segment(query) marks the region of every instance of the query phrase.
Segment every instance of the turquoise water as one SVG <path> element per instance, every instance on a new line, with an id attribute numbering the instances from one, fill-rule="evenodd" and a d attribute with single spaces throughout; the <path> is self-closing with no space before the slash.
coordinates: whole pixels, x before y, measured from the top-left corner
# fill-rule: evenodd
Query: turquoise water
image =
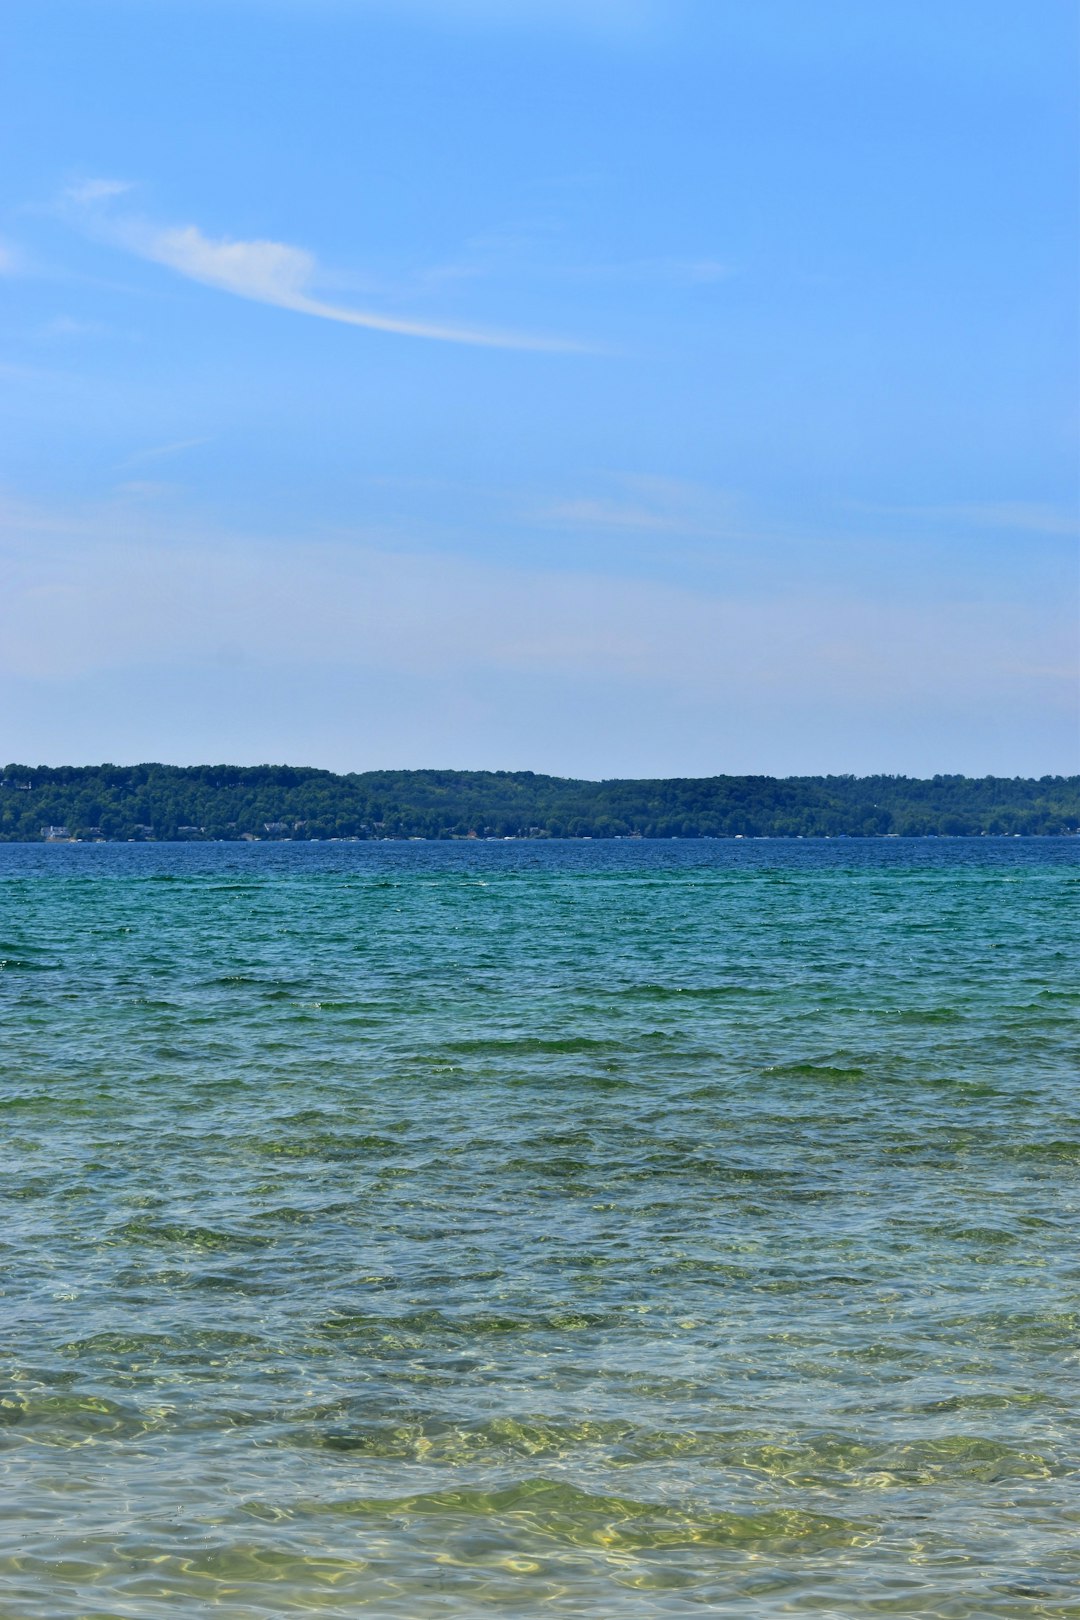
<path id="1" fill-rule="evenodd" d="M 0 847 L 3 1181 L 1 1616 L 6 1620 L 367 1615 L 392 1617 L 749 1615 L 1080 1616 L 1078 979 L 1080 843 L 981 839 L 940 841 L 269 846 Z"/>

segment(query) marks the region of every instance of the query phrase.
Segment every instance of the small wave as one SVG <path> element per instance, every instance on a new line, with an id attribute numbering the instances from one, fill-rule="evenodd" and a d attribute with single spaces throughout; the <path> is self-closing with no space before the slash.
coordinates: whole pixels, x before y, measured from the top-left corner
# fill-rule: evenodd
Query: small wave
<path id="1" fill-rule="evenodd" d="M 744 983 L 709 985 L 670 985 L 649 982 L 623 988 L 617 994 L 638 999 L 659 1000 L 679 999 L 686 1000 L 700 999 L 705 1000 L 752 996 L 766 996 L 774 993 L 774 988 L 766 985 Z"/>
<path id="2" fill-rule="evenodd" d="M 393 1315 L 378 1313 L 341 1313 L 325 1318 L 318 1326 L 318 1333 L 332 1338 L 432 1344 L 441 1339 L 472 1340 L 518 1335 L 571 1333 L 604 1328 L 622 1319 L 620 1311 L 590 1311 L 572 1308 L 556 1309 L 530 1315 L 496 1311 L 455 1313 L 432 1308 Z"/>
<path id="3" fill-rule="evenodd" d="M 448 1042 L 445 1048 L 456 1053 L 495 1056 L 565 1055 L 601 1051 L 623 1051 L 626 1044 L 619 1040 L 580 1036 L 551 1038 L 533 1037 L 494 1037 Z"/>
<path id="4" fill-rule="evenodd" d="M 1080 1141 L 1064 1139 L 1056 1139 L 1047 1141 L 1022 1142 L 1002 1145 L 1000 1151 L 1011 1157 L 1041 1159 L 1071 1163 L 1080 1163 Z"/>
<path id="5" fill-rule="evenodd" d="M 907 1008 L 889 1009 L 886 1015 L 901 1023 L 915 1026 L 922 1025 L 930 1026 L 961 1023 L 965 1016 L 959 1009 L 948 1006 L 927 1008 Z"/>
<path id="6" fill-rule="evenodd" d="M 819 1063 L 803 1062 L 786 1064 L 770 1066 L 764 1071 L 768 1074 L 780 1078 L 804 1078 L 838 1082 L 848 1082 L 866 1078 L 867 1070 L 859 1066 L 842 1066 Z"/>
<path id="7" fill-rule="evenodd" d="M 801 1551 L 851 1546 L 871 1538 L 874 1530 L 864 1522 L 797 1509 L 776 1509 L 750 1513 L 697 1510 L 588 1491 L 544 1477 L 524 1480 L 497 1490 L 461 1488 L 388 1498 L 362 1497 L 333 1502 L 313 1501 L 297 1504 L 297 1510 L 308 1514 L 377 1519 L 401 1516 L 484 1521 L 491 1525 L 501 1521 L 516 1535 L 585 1548 L 602 1548 L 608 1555 L 683 1547 L 740 1547 L 780 1551 L 797 1546 Z M 251 1503 L 248 1511 L 258 1511 L 259 1504 Z"/>
<path id="8" fill-rule="evenodd" d="M 262 1235 L 200 1225 L 154 1222 L 135 1218 L 108 1234 L 111 1242 L 119 1238 L 129 1242 L 157 1245 L 177 1244 L 204 1250 L 221 1250 L 260 1247 L 272 1240 Z"/>
<path id="9" fill-rule="evenodd" d="M 374 1133 L 358 1134 L 329 1131 L 274 1137 L 254 1140 L 248 1150 L 258 1155 L 267 1157 L 341 1159 L 358 1157 L 383 1158 L 401 1155 L 403 1145 L 397 1140 Z"/>
<path id="10" fill-rule="evenodd" d="M 974 1391 L 966 1392 L 924 1403 L 918 1410 L 930 1413 L 938 1413 L 973 1410 L 999 1411 L 1014 1407 L 1028 1407 L 1049 1403 L 1053 1399 L 1046 1391 L 1025 1391 L 991 1392 Z"/>
<path id="11" fill-rule="evenodd" d="M 160 1333 L 104 1331 L 71 1341 L 61 1347 L 62 1353 L 86 1359 L 137 1358 L 143 1361 L 152 1361 L 175 1355 L 203 1360 L 208 1354 L 224 1355 L 231 1351 L 265 1347 L 265 1340 L 257 1335 L 238 1330 L 215 1328 L 211 1329 L 194 1329 L 181 1333 Z"/>
<path id="12" fill-rule="evenodd" d="M 137 1407 L 97 1395 L 36 1393 L 23 1396 L 0 1398 L 0 1427 L 10 1431 L 13 1440 L 25 1433 L 39 1443 L 45 1438 L 50 1445 L 71 1446 L 83 1444 L 89 1438 L 130 1439 L 160 1426 L 157 1417 L 142 1413 Z"/>

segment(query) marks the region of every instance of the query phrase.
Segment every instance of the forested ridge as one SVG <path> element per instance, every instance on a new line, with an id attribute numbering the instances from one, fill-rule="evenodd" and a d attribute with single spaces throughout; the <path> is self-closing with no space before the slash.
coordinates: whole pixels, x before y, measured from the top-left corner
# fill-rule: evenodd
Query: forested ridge
<path id="1" fill-rule="evenodd" d="M 937 836 L 1075 833 L 1080 827 L 1080 776 L 1033 779 L 944 775 L 925 780 L 898 776 L 830 776 L 775 778 L 758 776 L 591 781 L 566 779 L 524 772 L 432 770 L 378 771 L 340 775 L 314 768 L 141 765 L 126 767 L 107 765 L 70 767 L 6 766 L 0 776 L 0 841 L 37 841 L 47 838 L 135 840 L 532 837 Z"/>

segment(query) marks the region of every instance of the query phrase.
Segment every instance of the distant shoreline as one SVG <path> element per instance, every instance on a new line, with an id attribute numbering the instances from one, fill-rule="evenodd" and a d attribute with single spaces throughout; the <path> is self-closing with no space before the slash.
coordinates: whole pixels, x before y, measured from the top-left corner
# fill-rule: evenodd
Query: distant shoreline
<path id="1" fill-rule="evenodd" d="M 969 842 L 991 840 L 1006 842 L 1024 839 L 1080 839 L 1080 829 L 1057 832 L 1010 833 L 830 834 L 723 834 L 637 836 L 624 834 L 543 836 L 495 835 L 472 838 L 460 835 L 436 836 L 419 835 L 367 837 L 358 835 L 326 838 L 253 837 L 217 838 L 208 837 L 115 839 L 75 837 L 55 838 L 0 838 L 0 842 L 27 847 L 46 845 L 53 847 L 206 847 L 266 845 L 270 846 L 348 844 L 384 844 L 401 845 L 420 843 L 435 845 L 460 844 L 466 845 L 516 843 L 546 845 L 557 843 L 624 842 L 629 844 L 732 842 L 923 842 L 936 841 Z"/>
<path id="2" fill-rule="evenodd" d="M 588 781 L 521 772 L 435 770 L 377 771 L 340 775 L 310 767 L 213 765 L 181 767 L 153 763 L 134 766 L 7 766 L 0 770 L 0 841 L 20 843 L 399 842 L 687 839 L 791 839 L 1070 836 L 1080 833 L 1080 776 L 1027 778 L 941 776 L 925 779 L 890 775 L 793 777 L 731 776 Z"/>

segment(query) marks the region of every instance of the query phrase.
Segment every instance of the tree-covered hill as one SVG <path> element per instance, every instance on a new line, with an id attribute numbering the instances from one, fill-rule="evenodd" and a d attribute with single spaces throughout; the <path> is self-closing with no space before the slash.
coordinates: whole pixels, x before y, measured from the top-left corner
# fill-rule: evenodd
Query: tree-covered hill
<path id="1" fill-rule="evenodd" d="M 1080 776 L 1036 779 L 944 776 L 923 780 L 899 776 L 774 778 L 755 776 L 594 781 L 564 779 L 523 772 L 439 771 L 380 771 L 343 775 L 298 766 L 141 766 L 35 767 L 9 764 L 0 777 L 0 841 L 35 841 L 51 837 L 122 840 L 531 837 L 876 836 L 1059 834 L 1080 830 Z"/>

